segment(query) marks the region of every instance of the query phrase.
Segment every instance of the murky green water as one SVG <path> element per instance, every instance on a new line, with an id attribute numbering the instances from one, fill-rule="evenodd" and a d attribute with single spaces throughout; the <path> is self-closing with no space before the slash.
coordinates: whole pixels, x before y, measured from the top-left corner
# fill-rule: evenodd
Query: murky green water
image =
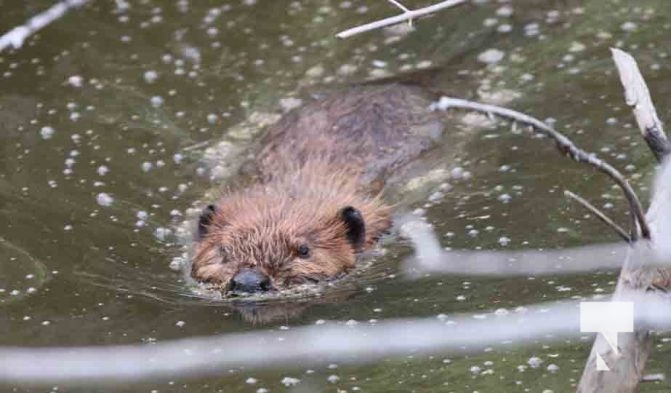
<path id="1" fill-rule="evenodd" d="M 209 199 L 204 195 L 228 180 L 245 148 L 254 142 L 262 124 L 280 115 L 292 98 L 308 99 L 310 95 L 368 80 L 409 73 L 452 96 L 495 102 L 555 121 L 557 128 L 622 169 L 645 198 L 654 164 L 626 106 L 607 48 L 618 45 L 636 55 L 649 82 L 661 118 L 670 119 L 669 36 L 671 5 L 667 0 L 625 1 L 480 1 L 418 21 L 412 35 L 397 37 L 374 31 L 342 42 L 332 38 L 337 31 L 396 12 L 385 1 L 157 1 L 143 0 L 130 2 L 96 1 L 70 13 L 29 40 L 22 50 L 0 53 L 0 344 L 16 346 L 132 344 L 250 330 L 309 325 L 320 319 L 367 321 L 371 319 L 429 316 L 515 307 L 549 300 L 574 298 L 612 291 L 616 274 L 602 273 L 555 277 L 484 278 L 436 276 L 407 281 L 397 270 L 402 257 L 410 252 L 403 241 L 392 239 L 385 255 L 333 297 L 288 308 L 273 323 L 252 324 L 228 305 L 197 297 L 170 264 L 183 253 L 179 233 L 181 222 Z M 425 168 L 441 174 L 460 166 L 473 176 L 448 180 L 453 187 L 441 201 L 423 206 L 435 188 L 420 189 L 407 209 L 424 208 L 446 246 L 470 249 L 561 247 L 618 240 L 613 234 L 562 195 L 565 187 L 581 194 L 625 223 L 626 210 L 620 193 L 603 176 L 558 156 L 548 141 L 511 132 L 509 124 L 499 122 L 483 128 L 466 125 L 483 119 L 458 113 L 445 117 L 450 129 L 444 144 L 426 158 Z M 531 343 L 525 348 L 498 350 L 469 356 L 440 354 L 392 358 L 369 365 L 336 364 L 307 372 L 304 366 L 265 371 L 225 370 L 219 377 L 175 379 L 98 388 L 102 391 L 227 391 L 288 390 L 280 381 L 287 376 L 302 379 L 291 391 L 445 391 L 516 392 L 571 391 L 580 376 L 592 337 L 558 343 Z M 0 1 L 0 31 L 6 31 L 52 4 L 48 1 Z M 649 372 L 669 372 L 667 344 L 659 340 L 648 367 Z M 490 48 L 502 51 L 503 60 L 488 66 L 477 59 Z M 642 391 L 667 391 L 667 382 L 644 384 Z M 527 361 L 534 356 L 544 360 L 539 368 L 528 367 Z M 28 388 L 5 385 L 3 391 L 24 391 Z M 221 162 L 213 151 L 231 153 Z M 406 2 L 412 8 L 429 2 Z"/>

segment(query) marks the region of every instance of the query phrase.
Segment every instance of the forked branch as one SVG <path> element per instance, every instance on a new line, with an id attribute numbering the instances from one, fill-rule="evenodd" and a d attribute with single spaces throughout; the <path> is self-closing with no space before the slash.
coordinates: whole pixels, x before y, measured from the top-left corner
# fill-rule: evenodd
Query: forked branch
<path id="1" fill-rule="evenodd" d="M 636 194 L 630 185 L 620 172 L 609 164 L 596 156 L 577 147 L 570 139 L 543 122 L 526 114 L 494 105 L 479 103 L 457 98 L 443 97 L 433 106 L 438 109 L 459 108 L 473 110 L 499 116 L 530 125 L 539 132 L 553 139 L 558 150 L 563 154 L 575 160 L 592 166 L 609 176 L 622 190 L 639 227 L 641 236 L 646 239 L 650 239 L 650 232 L 643 208 Z M 637 231 L 633 230 L 631 240 L 636 240 Z"/>
<path id="2" fill-rule="evenodd" d="M 441 2 L 437 4 L 414 10 L 409 9 L 396 0 L 388 0 L 399 8 L 404 11 L 402 14 L 376 21 L 349 29 L 336 34 L 336 37 L 343 39 L 362 33 L 374 30 L 407 21 L 411 21 L 420 17 L 434 13 L 440 10 L 456 6 L 465 3 L 467 0 L 449 0 Z"/>

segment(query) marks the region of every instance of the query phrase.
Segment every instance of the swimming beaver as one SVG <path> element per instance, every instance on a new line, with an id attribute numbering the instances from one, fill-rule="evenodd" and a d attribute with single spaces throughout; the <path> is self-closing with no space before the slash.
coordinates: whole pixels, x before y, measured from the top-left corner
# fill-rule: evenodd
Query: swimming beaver
<path id="1" fill-rule="evenodd" d="M 339 276 L 355 265 L 357 254 L 372 247 L 391 224 L 391 209 L 382 198 L 385 181 L 389 176 L 428 149 L 442 133 L 443 125 L 437 116 L 428 109 L 432 98 L 429 93 L 416 86 L 392 85 L 358 87 L 326 96 L 289 113 L 269 129 L 262 140 L 253 163 L 256 169 L 252 184 L 224 195 L 216 203 L 206 207 L 199 218 L 191 274 L 198 281 L 216 284 L 229 293 L 246 293 L 276 290 L 296 284 L 321 281 Z"/>

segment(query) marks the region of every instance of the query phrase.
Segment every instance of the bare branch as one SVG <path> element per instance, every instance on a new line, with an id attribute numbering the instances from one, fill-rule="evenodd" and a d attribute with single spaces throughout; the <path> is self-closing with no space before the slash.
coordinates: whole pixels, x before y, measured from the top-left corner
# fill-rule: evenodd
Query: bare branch
<path id="1" fill-rule="evenodd" d="M 628 243 L 632 241 L 629 234 L 601 211 L 589 202 L 580 196 L 568 190 L 564 191 L 565 196 L 571 198 L 580 204 L 586 209 L 593 214 L 603 222 L 610 227 L 624 240 Z"/>
<path id="2" fill-rule="evenodd" d="M 625 90 L 625 98 L 627 105 L 633 107 L 633 111 L 639 128 L 645 141 L 659 162 L 667 155 L 671 152 L 671 147 L 664 132 L 662 123 L 658 117 L 650 95 L 650 92 L 634 58 L 626 52 L 615 48 L 611 48 L 612 55 L 620 77 L 621 82 Z"/>
<path id="3" fill-rule="evenodd" d="M 43 12 L 36 15 L 31 18 L 23 25 L 15 27 L 6 33 L 0 36 L 0 52 L 11 46 L 15 49 L 19 49 L 23 44 L 26 39 L 36 32 L 60 18 L 71 8 L 79 7 L 85 4 L 89 0 L 65 0 L 57 3 Z"/>
<path id="4" fill-rule="evenodd" d="M 373 323 L 348 324 L 341 322 L 330 321 L 320 325 L 298 327 L 285 331 L 277 329 L 163 341 L 153 344 L 75 347 L 34 347 L 30 348 L 0 347 L 0 381 L 45 386 L 56 384 L 98 386 L 112 382 L 122 383 L 160 378 L 178 378 L 197 375 L 221 375 L 223 370 L 232 368 L 259 369 L 290 365 L 308 364 L 312 367 L 329 362 L 368 362 L 396 355 L 431 353 L 482 353 L 483 348 L 490 347 L 510 348 L 511 344 L 521 345 L 541 340 L 545 342 L 584 335 L 579 329 L 580 318 L 577 300 L 533 305 L 513 311 L 502 310 L 425 318 L 384 320 Z M 671 324 L 668 298 L 657 295 L 637 294 L 622 300 L 635 301 L 635 323 L 650 328 L 668 328 Z"/>
<path id="5" fill-rule="evenodd" d="M 588 153 L 577 147 L 570 139 L 539 120 L 528 115 L 509 109 L 493 105 L 479 103 L 461 99 L 446 97 L 441 97 L 439 101 L 433 105 L 434 109 L 446 110 L 451 107 L 473 110 L 481 112 L 494 114 L 500 116 L 531 125 L 540 132 L 554 140 L 557 148 L 561 153 L 577 161 L 591 165 L 614 180 L 622 190 L 629 204 L 630 209 L 635 216 L 643 238 L 650 239 L 650 232 L 641 203 L 633 189 L 619 171 L 593 154 Z M 636 232 L 631 235 L 631 240 L 636 240 Z"/>
<path id="6" fill-rule="evenodd" d="M 393 0 L 388 0 L 398 7 L 405 10 L 402 14 L 373 22 L 346 30 L 336 34 L 336 37 L 343 39 L 362 33 L 407 21 L 409 21 L 438 11 L 444 9 L 456 6 L 465 3 L 467 0 L 449 0 L 430 6 L 414 10 L 409 10 L 404 6 L 398 2 Z"/>

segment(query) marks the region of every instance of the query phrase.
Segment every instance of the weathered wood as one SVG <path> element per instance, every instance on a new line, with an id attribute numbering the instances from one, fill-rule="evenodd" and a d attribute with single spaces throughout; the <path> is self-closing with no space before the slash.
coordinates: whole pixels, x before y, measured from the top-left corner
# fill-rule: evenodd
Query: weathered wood
<path id="1" fill-rule="evenodd" d="M 649 90 L 634 58 L 627 53 L 621 50 L 613 48 L 611 52 L 620 77 L 621 82 L 625 90 L 625 100 L 628 105 L 632 107 L 639 128 L 644 139 L 655 156 L 660 163 L 671 151 L 667 137 L 664 131 L 662 123 L 658 117 L 650 95 Z"/>
<path id="2" fill-rule="evenodd" d="M 640 328 L 636 329 L 633 333 L 618 333 L 618 353 L 612 349 L 602 335 L 597 336 L 585 366 L 577 391 L 581 393 L 628 393 L 637 391 L 638 384 L 643 379 L 645 366 L 651 351 L 651 332 L 644 328 Z M 669 175 L 669 164 L 667 161 L 658 176 L 652 204 L 646 216 L 651 225 L 651 240 L 644 239 L 637 242 L 630 248 L 619 278 L 613 298 L 614 301 L 626 299 L 627 294 L 669 288 L 671 273 L 668 267 L 655 266 L 655 262 L 662 250 L 669 220 L 668 180 L 660 178 Z M 626 101 L 633 109 L 641 133 L 658 161 L 662 162 L 669 153 L 669 144 L 654 107 L 646 84 L 633 57 L 619 49 L 612 49 L 613 58 L 618 70 L 625 92 Z M 611 370 L 605 371 L 597 371 L 597 352 Z M 655 244 L 657 238 L 662 239 Z"/>
<path id="3" fill-rule="evenodd" d="M 583 372 L 577 391 L 581 393 L 630 393 L 636 391 L 639 382 L 643 376 L 645 364 L 649 355 L 651 347 L 650 333 L 646 330 L 641 330 L 631 333 L 618 333 L 618 354 L 613 350 L 601 334 L 597 335 Z M 654 274 L 645 274 L 646 270 L 641 265 L 642 258 L 647 257 L 641 250 L 649 247 L 649 241 L 641 240 L 630 248 L 619 278 L 612 301 L 626 300 L 626 294 L 651 288 Z M 600 355 L 610 370 L 606 371 L 598 371 L 596 353 Z"/>

